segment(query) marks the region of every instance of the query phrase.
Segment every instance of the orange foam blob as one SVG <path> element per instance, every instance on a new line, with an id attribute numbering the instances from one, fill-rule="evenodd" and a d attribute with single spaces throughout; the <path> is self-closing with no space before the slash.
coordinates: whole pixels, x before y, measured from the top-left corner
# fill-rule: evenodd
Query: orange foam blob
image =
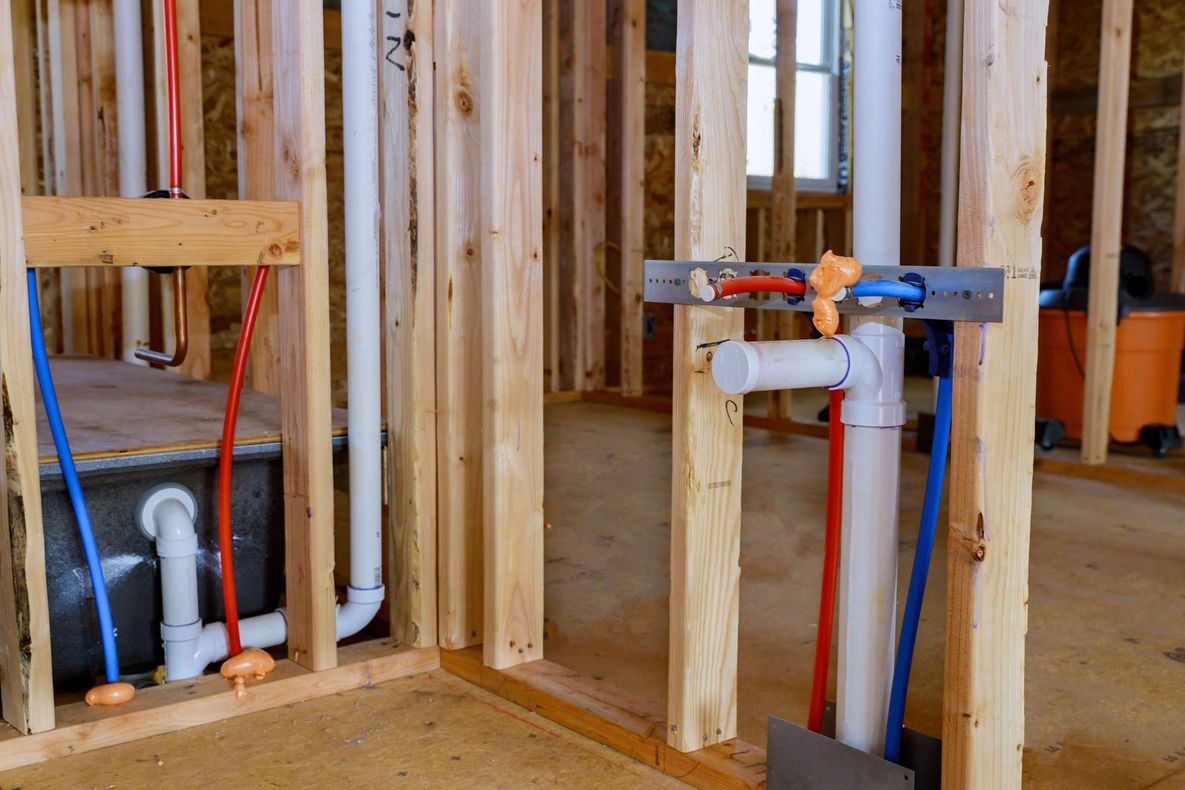
<path id="1" fill-rule="evenodd" d="M 862 274 L 862 264 L 855 258 L 836 255 L 829 249 L 821 258 L 820 265 L 813 270 L 809 279 L 810 284 L 816 295 L 812 302 L 814 325 L 823 336 L 832 337 L 839 330 L 839 314 L 833 298 L 845 289 L 858 283 Z"/>
<path id="2" fill-rule="evenodd" d="M 242 697 L 245 693 L 245 683 L 248 678 L 257 680 L 262 679 L 269 673 L 275 669 L 275 660 L 265 651 L 255 648 L 247 648 L 236 656 L 229 657 L 222 665 L 220 672 L 223 677 L 234 682 L 236 697 Z"/>
<path id="3" fill-rule="evenodd" d="M 116 706 L 124 704 L 135 697 L 135 687 L 125 682 L 116 682 L 97 686 L 89 690 L 85 696 L 85 700 L 88 705 Z"/>

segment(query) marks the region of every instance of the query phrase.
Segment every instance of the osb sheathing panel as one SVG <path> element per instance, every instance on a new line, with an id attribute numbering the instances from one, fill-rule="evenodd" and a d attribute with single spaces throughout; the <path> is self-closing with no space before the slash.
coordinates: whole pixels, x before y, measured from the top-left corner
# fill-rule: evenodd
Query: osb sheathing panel
<path id="1" fill-rule="evenodd" d="M 1170 264 L 1179 110 L 1178 106 L 1132 110 L 1129 117 L 1124 228 L 1123 239 L 1151 254 L 1159 287 L 1166 287 Z M 1041 272 L 1044 280 L 1061 280 L 1069 254 L 1089 242 L 1095 141 L 1095 116 L 1091 115 L 1056 115 L 1050 118 L 1052 172 L 1044 228 L 1046 256 Z M 924 247 L 926 262 L 936 261 L 939 217 L 942 104 L 946 21 L 945 3 L 928 3 L 924 32 L 930 43 L 922 90 L 921 152 Z M 1052 88 L 1092 88 L 1098 82 L 1101 0 L 1062 1 L 1058 3 L 1057 46 L 1048 53 Z M 1143 0 L 1135 4 L 1132 80 L 1163 78 L 1181 74 L 1185 57 L 1185 4 L 1177 0 Z M 918 209 L 903 205 L 905 218 Z"/>
<path id="2" fill-rule="evenodd" d="M 327 48 L 325 52 L 326 133 L 329 228 L 329 286 L 334 406 L 344 407 L 346 394 L 344 227 L 344 178 L 340 50 Z M 237 198 L 235 77 L 233 39 L 204 35 L 202 39 L 204 116 L 207 171 L 207 195 L 211 198 Z M 209 282 L 211 326 L 211 349 L 215 378 L 227 379 L 241 324 L 241 280 L 238 270 L 219 268 L 211 271 Z"/>
<path id="3" fill-rule="evenodd" d="M 1141 248 L 1151 255 L 1158 288 L 1167 288 L 1171 266 L 1172 232 L 1180 109 L 1176 106 L 1132 109 L 1128 119 L 1123 241 Z M 1063 276 L 1068 255 L 1089 241 L 1096 123 L 1094 114 L 1053 116 L 1050 125 L 1052 137 L 1051 180 L 1044 234 L 1046 238 L 1046 260 L 1043 266 L 1043 280 L 1057 280 Z M 1169 77 L 1181 74 L 1185 53 L 1185 5 L 1177 0 L 1143 0 L 1135 5 L 1132 65 L 1132 81 Z M 1051 78 L 1055 88 L 1095 86 L 1098 79 L 1101 0 L 1086 0 L 1077 3 L 1061 2 L 1059 8 L 1059 33 L 1057 50 L 1051 54 Z"/>
<path id="4" fill-rule="evenodd" d="M 1162 286 L 1169 264 L 1179 110 L 1173 107 L 1134 110 L 1130 117 L 1124 238 L 1151 253 Z M 1052 171 L 1046 223 L 1047 259 L 1042 271 L 1046 279 L 1060 279 L 1067 256 L 1088 240 L 1095 128 L 1093 115 L 1052 117 Z M 649 258 L 673 257 L 674 85 L 651 82 L 646 87 L 645 255 Z M 326 50 L 327 161 L 330 222 L 330 292 L 335 405 L 343 405 L 345 392 L 343 210 L 340 51 Z M 236 197 L 233 41 L 203 35 L 203 88 L 206 126 L 207 190 L 210 197 Z M 920 135 L 925 260 L 935 261 L 937 252 L 945 14 L 945 3 L 928 3 L 923 35 L 930 41 L 921 90 L 922 108 Z M 1185 5 L 1177 0 L 1143 0 L 1137 4 L 1133 48 L 1133 80 L 1179 75 L 1185 57 Z M 1050 56 L 1053 87 L 1094 86 L 1097 79 L 1101 0 L 1059 3 L 1059 42 Z M 240 283 L 235 271 L 211 272 L 212 350 L 216 373 L 227 373 L 240 324 Z M 666 306 L 646 305 L 657 318 L 657 336 L 644 343 L 646 387 L 652 391 L 670 388 L 671 312 Z M 800 214 L 800 242 L 813 242 L 813 218 Z M 812 251 L 799 249 L 800 259 Z"/>

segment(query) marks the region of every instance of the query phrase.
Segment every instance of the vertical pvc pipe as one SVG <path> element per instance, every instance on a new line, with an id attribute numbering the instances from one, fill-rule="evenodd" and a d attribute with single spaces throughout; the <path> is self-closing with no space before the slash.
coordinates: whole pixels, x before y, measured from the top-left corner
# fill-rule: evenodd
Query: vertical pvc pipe
<path id="1" fill-rule="evenodd" d="M 855 12 L 853 168 L 854 256 L 865 265 L 900 265 L 901 101 L 901 78 L 902 13 L 899 3 L 882 0 L 855 0 Z"/>
<path id="2" fill-rule="evenodd" d="M 836 737 L 845 744 L 879 755 L 883 752 L 884 730 L 893 669 L 897 552 L 897 489 L 899 470 L 899 428 L 853 425 L 849 418 L 857 407 L 850 392 L 843 408 L 845 426 L 845 512 L 841 552 L 839 653 Z M 853 253 L 865 265 L 900 265 L 900 226 L 902 27 L 901 3 L 878 0 L 855 0 L 853 144 Z M 885 373 L 901 371 L 903 344 L 876 342 L 874 350 Z"/>
<path id="3" fill-rule="evenodd" d="M 119 161 L 119 186 L 121 197 L 142 197 L 146 192 L 146 153 L 141 9 L 139 0 L 114 0 L 115 58 L 116 73 Z M 149 344 L 148 273 L 139 267 L 121 267 L 120 272 L 122 300 L 121 313 L 122 333 L 121 356 L 125 361 L 140 365 L 148 364 L 134 357 L 135 348 Z"/>
<path id="4" fill-rule="evenodd" d="M 883 751 L 895 649 L 896 597 L 898 553 L 898 497 L 901 427 L 905 422 L 905 405 L 902 399 L 904 336 L 899 329 L 871 322 L 855 329 L 851 335 L 870 349 L 880 364 L 880 379 L 874 391 L 860 385 L 849 389 L 842 408 L 842 421 L 846 427 L 839 609 L 839 652 L 836 738 L 846 744 L 880 756 Z"/>
<path id="5" fill-rule="evenodd" d="M 942 266 L 955 266 L 955 258 L 960 139 L 963 26 L 963 0 L 948 0 L 944 70 L 943 116 L 941 163 L 940 216 L 938 263 Z"/>
<path id="6" fill-rule="evenodd" d="M 342 3 L 344 153 L 345 175 L 345 224 L 350 512 L 350 599 L 353 603 L 356 590 L 370 591 L 382 589 L 380 397 L 380 338 L 378 132 L 376 9 L 374 2 Z"/>

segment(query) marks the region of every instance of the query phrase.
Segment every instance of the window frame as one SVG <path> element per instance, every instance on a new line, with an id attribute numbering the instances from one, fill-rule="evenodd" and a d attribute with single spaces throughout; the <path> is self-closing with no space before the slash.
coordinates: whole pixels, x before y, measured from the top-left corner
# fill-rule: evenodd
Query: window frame
<path id="1" fill-rule="evenodd" d="M 842 143 L 840 132 L 841 66 L 842 51 L 841 42 L 841 0 L 821 0 L 825 4 L 824 19 L 823 64 L 796 62 L 796 73 L 809 72 L 828 75 L 831 100 L 830 125 L 829 178 L 795 178 L 796 191 L 838 194 L 840 190 L 840 150 Z M 773 176 L 747 175 L 747 189 L 755 191 L 772 191 Z M 749 53 L 748 65 L 776 67 L 776 58 L 763 58 Z"/>

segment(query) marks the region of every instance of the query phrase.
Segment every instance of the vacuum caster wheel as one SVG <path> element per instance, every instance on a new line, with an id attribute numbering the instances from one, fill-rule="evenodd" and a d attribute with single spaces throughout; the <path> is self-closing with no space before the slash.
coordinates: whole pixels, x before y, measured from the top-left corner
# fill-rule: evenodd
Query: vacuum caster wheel
<path id="1" fill-rule="evenodd" d="M 1170 450 L 1180 449 L 1182 445 L 1181 433 L 1176 425 L 1152 424 L 1141 428 L 1139 438 L 1141 443 L 1151 448 L 1156 457 L 1165 457 Z"/>
<path id="2" fill-rule="evenodd" d="M 1051 418 L 1037 418 L 1035 435 L 1038 446 L 1044 451 L 1051 451 L 1067 435 L 1063 421 Z"/>

